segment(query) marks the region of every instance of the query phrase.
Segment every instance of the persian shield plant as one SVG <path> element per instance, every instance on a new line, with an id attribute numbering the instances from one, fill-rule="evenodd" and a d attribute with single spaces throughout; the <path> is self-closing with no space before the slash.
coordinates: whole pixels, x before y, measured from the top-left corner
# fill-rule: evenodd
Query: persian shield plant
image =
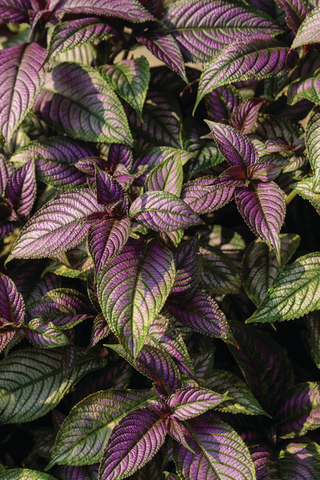
<path id="1" fill-rule="evenodd" d="M 244 2 L 225 0 L 0 0 L 0 421 L 2 425 L 0 464 L 0 480 L 217 480 L 317 480 L 320 475 L 320 249 L 320 7 L 315 0 L 251 0 Z"/>

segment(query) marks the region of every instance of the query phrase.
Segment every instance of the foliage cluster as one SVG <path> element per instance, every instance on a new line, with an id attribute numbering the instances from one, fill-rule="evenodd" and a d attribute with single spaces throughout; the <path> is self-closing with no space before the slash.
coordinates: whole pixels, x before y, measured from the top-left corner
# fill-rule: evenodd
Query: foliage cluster
<path id="1" fill-rule="evenodd" d="M 320 184 L 320 7 L 316 0 L 0 0 L 0 257 L 0 409 L 1 437 L 0 480 L 210 480 L 318 480 L 320 476 L 320 257 L 319 244 Z M 164 66 L 150 68 L 147 59 L 139 54 L 138 45 L 146 47 Z M 202 71 L 191 64 L 204 64 Z"/>

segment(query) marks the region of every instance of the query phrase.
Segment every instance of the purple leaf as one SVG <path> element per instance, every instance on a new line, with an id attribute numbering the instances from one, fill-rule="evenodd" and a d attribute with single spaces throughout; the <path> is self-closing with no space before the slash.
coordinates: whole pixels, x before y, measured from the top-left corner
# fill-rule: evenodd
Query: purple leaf
<path id="1" fill-rule="evenodd" d="M 183 166 L 191 157 L 192 159 L 193 155 L 185 151 L 177 149 L 170 147 L 155 147 L 146 151 L 142 156 L 137 158 L 134 163 L 132 167 L 132 171 L 137 174 L 142 167 L 143 172 L 135 181 L 137 185 L 142 186 L 144 183 L 149 172 L 157 165 L 169 159 L 173 159 L 177 162 L 179 157 Z"/>
<path id="2" fill-rule="evenodd" d="M 3 319 L 1 317 L 0 320 L 0 353 L 6 348 L 15 337 L 17 333 L 20 334 L 15 328 L 7 328 L 6 327 L 6 324 L 3 323 Z M 6 330 L 1 330 L 5 326 Z"/>
<path id="3" fill-rule="evenodd" d="M 259 180 L 263 182 L 269 182 L 274 180 L 278 177 L 281 172 L 282 166 L 288 162 L 282 157 L 272 157 L 267 155 L 260 158 L 260 160 L 257 164 L 249 166 L 247 171 L 248 179 L 251 180 Z"/>
<path id="4" fill-rule="evenodd" d="M 284 478 L 280 472 L 280 466 L 278 458 L 278 452 L 263 444 L 261 444 L 250 448 L 250 450 L 252 459 L 255 467 L 257 480 L 270 480 L 280 478 Z"/>
<path id="5" fill-rule="evenodd" d="M 69 189 L 78 187 L 86 183 L 86 176 L 74 165 L 80 160 L 84 158 L 93 156 L 96 152 L 94 148 L 82 142 L 64 137 L 53 137 L 33 142 L 20 149 L 13 155 L 12 160 L 19 165 L 23 165 L 29 160 L 33 160 L 35 164 L 37 179 L 54 187 L 62 189 Z"/>
<path id="6" fill-rule="evenodd" d="M 4 195 L 7 182 L 9 178 L 14 172 L 14 168 L 12 164 L 8 161 L 4 155 L 0 154 L 0 195 Z"/>
<path id="7" fill-rule="evenodd" d="M 251 37 L 262 35 L 277 35 L 281 31 L 279 27 L 271 18 L 255 9 L 236 3 L 228 3 L 222 0 L 213 3 L 209 0 L 188 0 L 171 5 L 167 11 L 163 21 L 173 34 L 180 45 L 181 50 L 186 59 L 194 63 L 211 61 L 213 56 L 227 45 L 235 41 L 246 40 Z"/>
<path id="8" fill-rule="evenodd" d="M 310 7 L 306 5 L 303 1 L 299 0 L 276 0 L 278 6 L 283 9 L 286 14 L 286 22 L 289 27 L 296 34 L 301 24 L 309 12 L 310 11 Z"/>
<path id="9" fill-rule="evenodd" d="M 120 184 L 110 175 L 108 173 L 104 172 L 97 168 L 96 171 L 96 176 L 97 199 L 99 204 L 106 205 L 115 203 L 116 204 L 114 208 L 115 213 L 119 215 L 126 215 L 128 208 L 128 198 Z"/>
<path id="10" fill-rule="evenodd" d="M 84 399 L 73 407 L 57 435 L 57 439 L 51 461 L 52 466 L 55 463 L 61 464 L 86 465 L 95 463 L 101 461 L 107 443 L 115 426 L 124 415 L 138 408 L 146 405 L 146 400 L 151 397 L 149 392 L 142 392 L 131 390 L 116 391 L 112 389 L 95 393 Z"/>
<path id="11" fill-rule="evenodd" d="M 11 326 L 17 326 L 21 325 L 24 321 L 25 315 L 25 306 L 24 301 L 22 295 L 18 292 L 16 287 L 13 281 L 8 277 L 0 273 L 0 329 L 4 327 Z"/>
<path id="12" fill-rule="evenodd" d="M 214 136 L 216 142 L 222 154 L 226 159 L 230 166 L 237 166 L 245 168 L 247 166 L 255 164 L 259 160 L 257 151 L 254 145 L 249 138 L 236 130 L 232 127 L 226 125 L 214 123 L 210 121 L 206 121 L 210 128 Z"/>
<path id="13" fill-rule="evenodd" d="M 50 458 L 53 452 L 55 440 L 56 438 L 56 432 L 53 431 L 53 432 L 42 435 L 35 445 L 35 450 L 38 455 L 45 458 Z"/>
<path id="14" fill-rule="evenodd" d="M 141 469 L 139 470 L 131 476 L 130 476 L 129 480 L 163 480 L 163 475 L 162 471 L 163 471 L 161 463 L 161 455 L 157 454 Z"/>
<path id="15" fill-rule="evenodd" d="M 92 17 L 88 18 L 76 19 L 72 21 L 63 22 L 59 23 L 54 29 L 50 41 L 48 57 L 49 59 L 59 54 L 75 48 L 86 43 L 106 40 L 118 34 L 112 27 L 106 24 L 98 18 Z"/>
<path id="16" fill-rule="evenodd" d="M 107 323 L 102 313 L 99 313 L 94 320 L 92 327 L 91 333 L 91 337 L 89 347 L 93 347 L 95 345 L 101 340 L 108 336 L 110 332 L 110 328 Z"/>
<path id="17" fill-rule="evenodd" d="M 231 126 L 245 135 L 247 135 L 254 132 L 256 128 L 259 111 L 264 102 L 264 101 L 258 98 L 250 98 L 241 103 L 233 112 L 229 122 Z"/>
<path id="18" fill-rule="evenodd" d="M 273 182 L 267 183 L 259 182 L 237 190 L 235 197 L 238 209 L 247 224 L 254 234 L 276 250 L 279 263 L 281 262 L 280 255 L 280 241 L 279 234 L 284 220 L 286 208 L 285 197 L 283 192 L 277 184 Z"/>
<path id="19" fill-rule="evenodd" d="M 59 316 L 55 316 L 52 320 L 53 325 L 59 329 L 60 330 L 70 329 L 85 320 L 89 318 L 91 318 L 91 316 L 86 314 L 78 314 L 74 315 L 69 315 L 65 316 L 63 315 Z M 43 314 L 49 318 L 50 318 L 50 315 L 46 315 L 48 314 L 46 313 Z"/>
<path id="20" fill-rule="evenodd" d="M 150 326 L 148 334 L 146 338 L 145 345 L 149 345 L 154 347 L 161 351 L 170 355 L 177 365 L 180 371 L 187 374 L 192 377 L 194 376 L 194 369 L 186 346 L 179 332 L 172 324 L 169 320 L 162 316 L 158 315 Z"/>
<path id="21" fill-rule="evenodd" d="M 214 479 L 219 478 L 223 479 L 232 478 L 239 480 L 255 480 L 255 475 L 254 466 L 248 449 L 234 429 L 225 423 L 218 419 L 211 419 L 204 417 L 192 419 L 185 423 L 184 434 L 187 442 L 194 453 L 174 441 L 173 444 L 173 455 L 176 467 L 180 477 L 190 480 Z"/>
<path id="22" fill-rule="evenodd" d="M 281 472 L 284 480 L 290 480 L 295 477 L 298 480 L 308 479 L 313 480 L 317 480 L 320 474 L 320 469 L 319 465 L 320 459 L 320 450 L 318 444 L 307 439 L 303 442 L 295 442 L 286 446 L 280 451 L 279 458 L 281 468 Z"/>
<path id="23" fill-rule="evenodd" d="M 192 362 L 196 376 L 198 382 L 202 384 L 205 380 L 211 373 L 213 368 L 215 351 L 215 348 L 213 348 L 208 351 L 192 357 Z"/>
<path id="24" fill-rule="evenodd" d="M 188 420 L 188 419 L 200 416 L 208 410 L 216 407 L 221 403 L 226 401 L 229 397 L 222 395 L 220 395 L 205 388 L 197 388 L 180 389 L 168 398 L 167 402 L 170 407 L 172 412 L 171 417 L 180 421 Z"/>
<path id="25" fill-rule="evenodd" d="M 288 391 L 282 396 L 277 404 L 275 411 L 276 412 L 275 421 L 277 424 L 277 436 L 283 439 L 296 437 L 305 435 L 309 430 L 313 430 L 319 427 L 320 422 L 319 417 L 320 391 L 320 382 L 307 382 L 296 386 Z"/>
<path id="26" fill-rule="evenodd" d="M 316 6 L 308 15 L 301 25 L 293 42 L 291 48 L 294 49 L 301 46 L 320 42 L 320 33 L 318 28 L 320 17 L 320 7 Z"/>
<path id="27" fill-rule="evenodd" d="M 320 183 L 320 160 L 319 147 L 320 125 L 320 106 L 315 106 L 311 113 L 310 117 L 307 124 L 305 138 L 308 154 L 310 164 L 312 169 L 313 175 L 313 186 L 315 191 Z"/>
<path id="28" fill-rule="evenodd" d="M 223 313 L 213 299 L 205 293 L 200 290 L 196 290 L 191 299 L 184 301 L 180 297 L 178 298 L 170 297 L 165 306 L 169 313 L 175 317 L 180 322 L 184 325 L 189 327 L 194 331 L 217 338 L 221 338 L 230 343 L 235 343 L 234 338 L 226 319 Z"/>
<path id="29" fill-rule="evenodd" d="M 10 23 L 21 23 L 29 21 L 29 15 L 28 11 L 32 8 L 29 0 L 1 0 L 0 7 L 0 18 L 3 22 Z"/>
<path id="30" fill-rule="evenodd" d="M 11 253 L 10 258 L 39 258 L 48 256 L 52 256 L 63 251 L 69 250 L 79 244 L 86 236 L 90 227 L 90 223 L 85 223 L 87 216 L 98 211 L 102 211 L 102 207 L 98 205 L 95 194 L 88 190 L 76 190 L 68 192 L 62 193 L 49 202 L 36 213 L 21 231 L 20 235 L 15 244 Z"/>
<path id="31" fill-rule="evenodd" d="M 130 413 L 116 426 L 106 447 L 105 453 L 101 463 L 100 470 L 101 480 L 111 480 L 115 478 L 125 477 L 144 466 L 157 452 L 163 444 L 166 436 L 166 419 L 160 417 L 146 408 L 142 409 L 141 408 Z"/>
<path id="32" fill-rule="evenodd" d="M 44 348 L 52 348 L 65 346 L 70 344 L 68 337 L 64 334 L 51 322 L 47 323 L 40 318 L 35 318 L 29 322 L 28 327 L 29 329 L 26 334 L 26 337 L 32 345 Z"/>
<path id="33" fill-rule="evenodd" d="M 250 41 L 246 43 L 236 42 L 228 46 L 217 54 L 212 61 L 205 66 L 201 75 L 199 84 L 198 95 L 195 107 L 196 108 L 202 98 L 216 88 L 226 84 L 251 78 L 262 79 L 282 73 L 286 71 L 286 59 L 289 49 L 285 44 L 273 39 L 269 39 L 265 38 L 250 38 Z"/>
<path id="34" fill-rule="evenodd" d="M 245 325 L 239 322 L 232 322 L 231 326 L 234 335 L 238 344 L 238 349 L 231 344 L 229 347 L 237 362 L 253 394 L 258 400 L 267 412 L 272 412 L 278 400 L 293 384 L 293 376 L 292 365 L 288 359 L 287 354 L 279 345 L 266 334 L 259 333 L 255 327 Z M 268 363 L 268 369 L 264 368 Z"/>
<path id="35" fill-rule="evenodd" d="M 233 199 L 236 188 L 231 185 L 226 185 L 222 188 L 217 188 L 214 184 L 216 177 L 210 176 L 205 176 L 189 182 L 182 187 L 181 198 L 195 213 L 202 214 L 209 213 L 224 206 Z"/>
<path id="36" fill-rule="evenodd" d="M 307 99 L 319 105 L 320 101 L 320 73 L 318 69 L 318 71 L 309 73 L 307 76 L 297 80 L 289 85 L 287 95 L 287 100 L 289 105 L 293 105 L 303 98 Z"/>
<path id="37" fill-rule="evenodd" d="M 158 165 L 155 166 L 148 176 L 144 185 L 144 191 L 165 191 L 170 193 L 178 197 L 180 196 L 183 180 L 183 170 L 181 161 L 179 155 L 177 156 L 169 157 Z"/>
<path id="38" fill-rule="evenodd" d="M 159 244 L 156 239 L 150 241 L 136 240 L 130 240 L 118 255 L 104 266 L 98 276 L 98 295 L 100 304 L 105 317 L 112 330 L 120 340 L 127 353 L 135 358 L 141 349 L 153 320 L 160 311 L 173 285 L 175 272 L 173 256 L 169 249 Z"/>
<path id="39" fill-rule="evenodd" d="M 150 76 L 150 70 L 148 60 L 143 56 L 130 60 L 123 60 L 114 65 L 104 65 L 99 68 L 99 72 L 109 85 L 127 102 L 137 111 L 141 120 L 143 119 L 142 113 L 147 93 Z"/>
<path id="40" fill-rule="evenodd" d="M 169 294 L 184 294 L 182 293 L 191 294 L 196 289 L 199 281 L 201 267 L 198 255 L 198 247 L 196 238 L 193 238 L 188 241 L 180 245 L 174 254 L 174 258 L 176 270 L 176 275 L 174 284 Z"/>
<path id="41" fill-rule="evenodd" d="M 65 465 L 60 467 L 61 476 L 62 480 L 98 480 L 99 463 L 91 465 L 79 466 L 75 466 Z"/>
<path id="42" fill-rule="evenodd" d="M 171 231 L 204 223 L 202 221 L 186 203 L 178 197 L 170 193 L 162 191 L 152 191 L 143 194 L 134 201 L 130 208 L 129 215 L 146 227 L 158 231 Z"/>
<path id="43" fill-rule="evenodd" d="M 177 367 L 170 356 L 165 351 L 161 351 L 154 347 L 149 345 L 144 345 L 137 357 L 135 363 L 136 368 L 147 377 L 154 381 L 157 394 L 163 398 L 173 393 L 181 386 L 179 372 Z"/>
<path id="44" fill-rule="evenodd" d="M 22 44 L 0 51 L 0 96 L 2 100 L 0 108 L 0 128 L 6 142 L 9 143 L 15 130 L 17 129 L 33 105 L 36 98 L 39 93 L 44 81 L 44 71 L 41 65 L 45 62 L 46 53 L 45 49 L 35 43 L 29 44 Z"/>
<path id="45" fill-rule="evenodd" d="M 220 250 L 209 245 L 204 245 L 199 249 L 201 268 L 201 272 L 200 276 L 199 287 L 205 290 L 208 290 L 216 294 L 241 293 L 241 282 L 240 277 L 231 259 Z"/>
<path id="46" fill-rule="evenodd" d="M 257 130 L 256 134 L 258 139 L 260 139 L 265 142 L 267 140 L 275 140 L 283 145 L 283 140 L 293 145 L 298 142 L 300 138 L 303 131 L 300 126 L 293 123 L 283 118 L 271 115 L 261 115 L 259 118 Z"/>
<path id="47" fill-rule="evenodd" d="M 141 22 L 154 20 L 152 16 L 148 12 L 137 0 L 64 0 L 58 7 L 56 14 L 59 18 L 66 13 L 75 14 L 79 14 L 100 15 L 120 18 L 134 22 Z"/>
<path id="48" fill-rule="evenodd" d="M 159 88 L 149 88 L 143 111 L 143 122 L 134 110 L 129 117 L 129 124 L 136 135 L 144 139 L 154 145 L 166 146 L 171 146 L 175 148 L 181 148 L 181 144 L 182 116 L 179 104 L 173 94 L 167 90 Z"/>
<path id="49" fill-rule="evenodd" d="M 242 102 L 242 98 L 240 94 L 234 86 L 230 85 L 226 85 L 213 90 L 210 94 L 205 96 L 206 105 L 207 111 L 209 118 L 215 122 L 229 124 L 230 119 L 233 113 Z"/>
<path id="50" fill-rule="evenodd" d="M 77 359 L 77 352 L 74 346 L 73 345 L 69 345 L 68 347 L 63 350 L 63 352 L 60 367 L 61 369 L 61 373 L 63 377 L 68 377 L 72 372 L 75 366 Z"/>
<path id="51" fill-rule="evenodd" d="M 20 218 L 27 217 L 31 212 L 36 196 L 36 186 L 35 169 L 33 161 L 31 160 L 15 172 L 9 179 L 6 186 L 5 195 L 10 201 L 13 207 Z"/>
<path id="52" fill-rule="evenodd" d="M 65 62 L 57 65 L 47 77 L 45 85 L 35 103 L 34 110 L 48 125 L 75 138 L 79 138 L 85 141 L 98 142 L 124 143 L 132 146 L 132 139 L 123 108 L 116 95 L 95 69 L 84 65 Z"/>
<path id="53" fill-rule="evenodd" d="M 168 34 L 164 35 L 155 31 L 150 34 L 140 34 L 136 36 L 138 42 L 145 46 L 151 53 L 161 61 L 165 63 L 169 68 L 175 72 L 188 84 L 188 80 L 186 76 L 184 61 L 178 45 L 175 39 L 172 35 Z"/>
<path id="54" fill-rule="evenodd" d="M 70 320 L 77 312 L 80 314 L 89 310 L 85 296 L 74 290 L 67 288 L 59 288 L 48 292 L 36 303 L 30 307 L 30 313 L 31 317 L 41 317 L 52 321 L 56 318 L 64 318 L 69 317 Z M 77 321 L 76 317 L 73 321 Z"/>
<path id="55" fill-rule="evenodd" d="M 127 145 L 117 144 L 112 144 L 107 146 L 107 158 L 111 165 L 115 168 L 120 164 L 127 168 L 129 170 L 131 169 L 133 161 L 133 157 L 132 150 Z"/>
<path id="56" fill-rule="evenodd" d="M 93 258 L 97 275 L 98 273 L 106 262 L 112 260 L 115 256 L 119 254 L 129 238 L 131 225 L 129 217 L 124 217 L 119 219 L 107 219 L 97 222 L 90 228 L 88 238 L 89 251 Z"/>

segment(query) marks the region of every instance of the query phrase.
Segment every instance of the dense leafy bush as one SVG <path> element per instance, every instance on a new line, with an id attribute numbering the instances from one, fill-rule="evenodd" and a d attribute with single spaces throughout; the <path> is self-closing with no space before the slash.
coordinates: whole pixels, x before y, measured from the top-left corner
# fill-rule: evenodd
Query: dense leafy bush
<path id="1" fill-rule="evenodd" d="M 312 0 L 243 1 L 209 0 L 0 0 L 1 37 L 0 66 L 1 189 L 0 363 L 1 480 L 115 480 L 129 477 L 136 480 L 231 480 L 318 480 L 320 476 L 320 312 L 320 245 L 320 7 Z M 146 58 L 134 50 L 141 44 L 165 65 L 151 68 Z M 203 64 L 203 70 L 186 66 L 185 62 Z"/>

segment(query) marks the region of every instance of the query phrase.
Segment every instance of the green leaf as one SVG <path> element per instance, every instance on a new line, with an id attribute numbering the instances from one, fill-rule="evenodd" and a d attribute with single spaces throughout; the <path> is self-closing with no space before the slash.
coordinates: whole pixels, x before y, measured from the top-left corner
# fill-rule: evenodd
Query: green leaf
<path id="1" fill-rule="evenodd" d="M 270 247 L 260 240 L 256 240 L 249 245 L 244 254 L 242 262 L 242 276 L 244 289 L 249 297 L 257 307 L 258 307 L 265 297 L 274 280 L 281 269 L 278 263 L 275 251 L 270 249 Z M 284 266 L 290 259 L 298 247 L 300 242 L 300 236 L 293 234 L 284 234 L 279 236 L 281 240 L 280 253 L 282 266 Z"/>
<path id="2" fill-rule="evenodd" d="M 320 12 L 320 6 L 316 6 L 312 11 L 306 18 L 302 23 L 299 28 L 296 36 L 292 44 L 291 48 L 293 49 L 301 46 L 320 42 L 320 32 L 319 28 Z"/>
<path id="3" fill-rule="evenodd" d="M 320 445 L 307 439 L 303 442 L 298 442 L 289 444 L 280 452 L 279 457 L 282 475 L 281 480 L 318 480 L 320 477 Z"/>
<path id="4" fill-rule="evenodd" d="M 35 318 L 28 323 L 28 328 L 30 329 L 27 333 L 27 338 L 33 345 L 44 348 L 51 348 L 60 347 L 68 345 L 72 343 L 67 336 L 63 333 L 51 322 L 47 323 L 40 318 Z"/>
<path id="5" fill-rule="evenodd" d="M 220 250 L 209 245 L 202 245 L 199 251 L 199 255 L 202 267 L 200 276 L 199 287 L 216 294 L 241 293 L 241 282 L 240 277 L 232 261 Z"/>
<path id="6" fill-rule="evenodd" d="M 2 474 L 0 470 L 0 480 L 56 480 L 51 475 L 38 471 L 34 470 L 18 468 L 14 468 L 16 469 L 7 470 L 3 473 Z"/>
<path id="7" fill-rule="evenodd" d="M 247 321 L 248 323 L 257 322 L 269 322 L 289 320 L 300 317 L 309 312 L 320 308 L 320 252 L 314 252 L 298 258 L 295 262 L 285 267 L 275 280 L 272 286 L 269 290 L 264 300 L 256 311 Z"/>
<path id="8" fill-rule="evenodd" d="M 304 322 L 306 326 L 308 331 L 308 335 L 307 337 L 312 357 L 317 367 L 320 369 L 320 311 L 315 311 L 307 314 L 304 318 Z"/>
<path id="9" fill-rule="evenodd" d="M 233 414 L 240 413 L 248 415 L 265 415 L 269 416 L 263 409 L 259 403 L 243 381 L 236 375 L 226 371 L 214 369 L 211 373 L 210 377 L 205 381 L 204 386 L 218 393 L 226 395 L 234 400 L 227 400 L 216 408 L 220 411 Z"/>
<path id="10" fill-rule="evenodd" d="M 305 137 L 306 147 L 308 152 L 309 160 L 313 173 L 313 188 L 316 189 L 320 182 L 320 106 L 316 106 L 312 111 L 306 127 L 306 133 Z"/>
<path id="11" fill-rule="evenodd" d="M 123 60 L 114 65 L 104 65 L 99 68 L 99 72 L 109 85 L 127 102 L 137 111 L 141 120 L 143 120 L 142 113 L 148 88 L 150 77 L 150 72 L 149 63 L 145 57 L 141 56 L 140 58 L 129 60 Z"/>
<path id="12" fill-rule="evenodd" d="M 75 465 L 89 465 L 94 463 L 101 462 L 106 445 L 114 428 L 122 418 L 135 409 L 147 406 L 147 400 L 155 397 L 155 394 L 150 392 L 129 390 L 115 390 L 111 389 L 94 393 L 90 395 L 74 406 L 57 434 L 54 451 L 48 468 L 50 468 L 56 463 L 62 465 L 68 464 Z"/>
<path id="13" fill-rule="evenodd" d="M 78 358 L 73 370 L 64 378 L 61 373 L 61 363 L 63 355 L 62 351 L 43 349 L 34 347 L 15 351 L 0 363 L 0 423 L 28 422 L 36 419 L 51 411 L 70 390 L 84 375 L 105 365 L 106 361 L 98 358 L 86 357 L 78 351 Z"/>
<path id="14" fill-rule="evenodd" d="M 320 215 L 320 193 L 314 193 L 313 190 L 313 178 L 309 177 L 297 183 L 291 185 L 291 188 L 297 192 L 301 197 L 309 201 L 316 210 L 319 215 Z"/>
<path id="15" fill-rule="evenodd" d="M 155 166 L 148 176 L 144 185 L 144 191 L 165 191 L 177 196 L 180 197 L 183 181 L 183 171 L 182 164 L 180 159 L 180 155 L 176 155 L 168 158 L 161 163 Z"/>

